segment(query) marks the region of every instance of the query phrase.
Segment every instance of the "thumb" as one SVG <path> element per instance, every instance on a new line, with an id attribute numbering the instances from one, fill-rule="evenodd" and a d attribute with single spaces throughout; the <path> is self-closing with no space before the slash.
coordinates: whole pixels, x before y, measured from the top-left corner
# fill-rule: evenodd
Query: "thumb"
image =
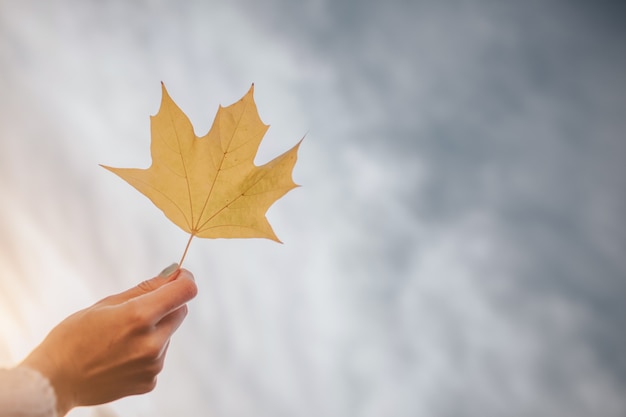
<path id="1" fill-rule="evenodd" d="M 105 299 L 101 300 L 99 304 L 110 305 L 116 305 L 127 301 L 136 297 L 153 291 L 172 280 L 176 279 L 180 272 L 179 264 L 173 263 L 162 271 L 158 276 L 144 281 L 138 284 L 138 285 L 120 293 L 106 297 Z"/>

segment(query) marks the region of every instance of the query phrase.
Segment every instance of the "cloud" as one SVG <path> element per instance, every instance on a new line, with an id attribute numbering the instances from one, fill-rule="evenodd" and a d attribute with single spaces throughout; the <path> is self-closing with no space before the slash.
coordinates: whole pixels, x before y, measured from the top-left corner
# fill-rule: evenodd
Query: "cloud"
<path id="1" fill-rule="evenodd" d="M 438 5 L 429 2 L 369 4 L 310 2 L 296 10 L 278 1 L 266 20 L 274 24 L 284 7 L 295 22 L 273 30 L 333 69 L 331 89 L 340 104 L 331 111 L 319 109 L 318 118 L 330 143 L 343 143 L 332 156 L 343 198 L 337 199 L 342 217 L 351 219 L 338 237 L 343 238 L 337 257 L 337 274 L 354 293 L 349 297 L 353 352 L 344 371 L 347 397 L 358 415 L 394 415 L 500 415 L 504 413 L 562 415 L 620 415 L 625 407 L 618 393 L 624 388 L 621 322 L 625 319 L 619 299 L 624 292 L 624 229 L 619 215 L 624 205 L 624 122 L 617 114 L 624 111 L 624 57 L 615 47 L 623 35 L 609 13 L 558 4 Z M 420 374 L 430 375 L 430 384 L 420 384 Z M 407 300 L 404 309 L 397 312 L 398 299 Z M 414 325 L 408 329 L 393 324 L 408 321 Z M 436 300 L 419 309 L 431 297 Z"/>
<path id="2" fill-rule="evenodd" d="M 279 247 L 256 241 L 200 241 L 188 258 L 202 288 L 185 326 L 178 332 L 156 394 L 111 405 L 121 415 L 167 415 L 178 412 L 239 416 L 322 415 L 335 416 L 624 415 L 626 375 L 622 335 L 626 237 L 621 215 L 625 210 L 624 79 L 623 32 L 606 2 L 607 11 L 562 3 L 320 2 L 238 2 L 228 6 L 166 2 L 153 6 L 116 2 L 53 6 L 45 10 L 35 1 L 2 7 L 2 17 L 0 184 L 12 200 L 11 210 L 28 218 L 40 241 L 29 249 L 46 252 L 25 277 L 34 288 L 45 288 L 37 271 L 50 268 L 84 290 L 72 302 L 104 295 L 161 269 L 183 248 L 187 238 L 167 223 L 158 210 L 97 168 L 97 162 L 129 167 L 148 165 L 148 116 L 157 109 L 161 79 L 201 132 L 206 130 L 217 106 L 237 99 L 254 80 L 262 119 L 272 125 L 263 157 L 284 151 L 308 129 L 296 171 L 296 180 L 304 186 L 270 209 L 270 218 L 285 244 Z M 26 258 L 22 234 L 4 220 L 2 246 L 12 271 Z M 49 309 L 61 317 L 66 299 L 51 302 Z M 0 353 L 20 350 L 13 344 Z M 42 289 L 33 299 L 46 299 Z"/>

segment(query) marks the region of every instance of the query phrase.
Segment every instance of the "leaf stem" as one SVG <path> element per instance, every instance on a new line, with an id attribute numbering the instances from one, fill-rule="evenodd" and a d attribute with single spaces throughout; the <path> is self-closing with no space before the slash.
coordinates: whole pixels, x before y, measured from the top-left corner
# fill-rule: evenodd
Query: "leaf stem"
<path id="1" fill-rule="evenodd" d="M 181 268 L 184 260 L 188 251 L 190 244 L 192 240 L 195 235 L 194 234 L 190 234 L 190 237 L 188 241 L 184 251 L 181 259 L 179 263 L 179 268 Z"/>

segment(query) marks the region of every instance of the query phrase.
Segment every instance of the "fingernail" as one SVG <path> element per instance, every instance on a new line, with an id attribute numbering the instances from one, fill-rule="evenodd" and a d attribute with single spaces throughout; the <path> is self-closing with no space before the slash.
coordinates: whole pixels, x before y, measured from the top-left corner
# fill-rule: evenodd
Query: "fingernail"
<path id="1" fill-rule="evenodd" d="M 161 272 L 159 275 L 161 277 L 167 277 L 169 276 L 177 270 L 178 270 L 179 266 L 178 263 L 173 263 L 162 271 Z"/>

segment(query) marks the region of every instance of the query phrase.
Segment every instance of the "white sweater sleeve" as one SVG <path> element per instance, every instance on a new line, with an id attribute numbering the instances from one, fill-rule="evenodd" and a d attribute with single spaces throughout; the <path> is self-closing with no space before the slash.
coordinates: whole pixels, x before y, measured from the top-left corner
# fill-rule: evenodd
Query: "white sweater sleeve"
<path id="1" fill-rule="evenodd" d="M 0 369 L 0 417 L 57 417 L 56 412 L 56 399 L 54 391 L 48 380 L 38 372 L 25 367 L 20 366 L 12 369 Z"/>

